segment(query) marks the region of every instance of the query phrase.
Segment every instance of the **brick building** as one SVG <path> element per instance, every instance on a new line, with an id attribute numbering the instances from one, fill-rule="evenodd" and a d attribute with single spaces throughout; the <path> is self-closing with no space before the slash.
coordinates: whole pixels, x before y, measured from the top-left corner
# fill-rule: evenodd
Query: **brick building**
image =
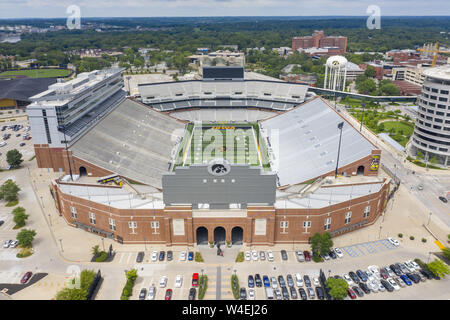
<path id="1" fill-rule="evenodd" d="M 292 38 L 292 51 L 296 51 L 298 49 L 321 48 L 334 48 L 328 55 L 342 55 L 346 53 L 347 43 L 347 37 L 339 36 L 325 36 L 324 31 L 319 31 L 315 30 L 312 36 L 296 37 Z"/>

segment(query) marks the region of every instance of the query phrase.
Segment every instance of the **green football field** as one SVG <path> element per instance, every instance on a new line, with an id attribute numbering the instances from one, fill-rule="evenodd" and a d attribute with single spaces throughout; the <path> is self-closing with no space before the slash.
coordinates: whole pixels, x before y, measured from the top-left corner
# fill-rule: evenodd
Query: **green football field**
<path id="1" fill-rule="evenodd" d="M 193 164 L 204 164 L 208 163 L 213 159 L 222 158 L 227 160 L 233 164 L 248 164 L 252 166 L 260 166 L 267 167 L 264 164 L 267 158 L 265 153 L 265 148 L 261 149 L 260 145 L 262 142 L 258 140 L 259 134 L 257 124 L 204 124 L 200 126 L 189 125 L 181 147 L 177 155 L 176 166 L 187 166 Z"/>
<path id="2" fill-rule="evenodd" d="M 1 73 L 0 72 L 0 77 L 3 76 L 26 76 L 32 78 L 44 78 L 61 77 L 65 77 L 69 75 L 70 74 L 70 70 L 64 69 L 34 69 L 32 70 L 24 70 L 12 71 L 8 71 Z"/>

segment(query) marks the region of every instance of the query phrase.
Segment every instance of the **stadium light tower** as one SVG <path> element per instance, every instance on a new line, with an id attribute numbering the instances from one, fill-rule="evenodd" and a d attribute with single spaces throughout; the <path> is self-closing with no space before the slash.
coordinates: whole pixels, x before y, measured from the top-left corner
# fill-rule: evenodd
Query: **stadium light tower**
<path id="1" fill-rule="evenodd" d="M 340 122 L 337 127 L 340 129 L 340 134 L 338 150 L 337 161 L 335 172 L 335 178 L 337 177 L 338 171 L 339 160 L 340 150 L 341 145 L 342 131 L 344 123 L 345 122 Z"/>
<path id="2" fill-rule="evenodd" d="M 66 126 L 64 123 L 63 128 L 64 140 L 66 152 L 69 168 L 70 178 L 71 176 L 71 181 L 73 181 L 73 177 L 71 165 L 69 155 L 68 146 L 66 136 Z"/>

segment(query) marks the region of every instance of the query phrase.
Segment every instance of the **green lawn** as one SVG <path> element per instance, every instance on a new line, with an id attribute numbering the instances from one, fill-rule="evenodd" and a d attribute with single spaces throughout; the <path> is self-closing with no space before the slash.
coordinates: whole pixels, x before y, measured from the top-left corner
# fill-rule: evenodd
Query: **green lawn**
<path id="1" fill-rule="evenodd" d="M 392 121 L 385 121 L 387 122 L 383 122 L 386 132 L 387 131 L 391 130 L 393 127 L 396 131 L 397 132 L 401 130 L 403 131 L 403 134 L 408 136 L 412 135 L 414 129 L 414 125 L 412 124 L 408 124 L 404 122 Z"/>
<path id="2" fill-rule="evenodd" d="M 64 69 L 35 69 L 33 70 L 24 70 L 12 71 L 8 71 L 1 73 L 0 72 L 0 77 L 3 76 L 16 76 L 20 75 L 27 76 L 31 78 L 44 78 L 61 77 L 65 77 L 69 75 L 70 74 L 70 70 Z"/>

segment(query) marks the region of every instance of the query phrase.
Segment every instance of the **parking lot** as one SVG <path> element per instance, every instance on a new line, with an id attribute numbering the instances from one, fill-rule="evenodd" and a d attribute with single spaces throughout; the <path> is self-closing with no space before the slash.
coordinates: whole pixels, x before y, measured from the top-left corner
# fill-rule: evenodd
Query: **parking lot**
<path id="1" fill-rule="evenodd" d="M 31 137 L 31 131 L 27 131 L 25 130 L 28 125 L 28 121 L 24 120 L 19 121 L 7 122 L 0 122 L 0 130 L 7 126 L 4 131 L 0 131 L 1 135 L 0 138 L 0 142 L 6 142 L 6 145 L 0 147 L 0 168 L 5 170 L 8 166 L 6 159 L 6 154 L 9 150 L 16 149 L 22 154 L 22 160 L 27 161 L 34 156 L 34 150 L 32 140 L 24 140 L 23 137 L 26 134 L 30 134 Z M 17 131 L 13 131 L 9 126 L 13 126 L 14 125 L 22 125 L 23 127 Z M 3 138 L 3 134 L 10 134 L 9 139 L 5 140 Z M 24 147 L 19 145 L 25 143 Z"/>
<path id="2" fill-rule="evenodd" d="M 382 252 L 388 250 L 392 250 L 396 248 L 395 246 L 391 244 L 387 239 L 378 240 L 370 242 L 362 243 L 344 247 L 341 248 L 346 255 L 350 257 L 357 257 L 362 255 L 373 254 L 378 252 Z"/>

